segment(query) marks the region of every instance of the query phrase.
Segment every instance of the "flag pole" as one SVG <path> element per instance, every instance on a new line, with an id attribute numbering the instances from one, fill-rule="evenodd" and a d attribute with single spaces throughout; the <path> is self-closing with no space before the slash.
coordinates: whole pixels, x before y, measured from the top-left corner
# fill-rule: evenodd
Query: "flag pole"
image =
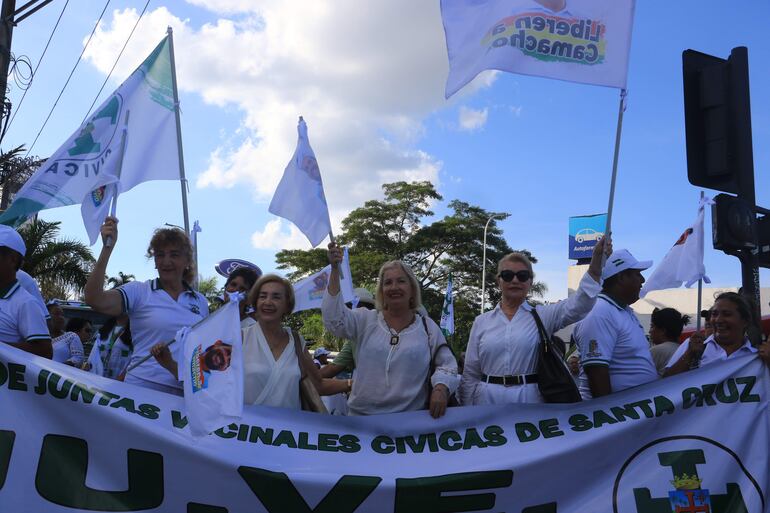
<path id="1" fill-rule="evenodd" d="M 187 181 L 185 175 L 184 161 L 181 130 L 179 103 L 176 75 L 174 47 L 173 42 L 173 29 L 168 25 L 167 32 L 169 41 L 170 53 L 170 61 L 172 72 L 171 74 L 176 124 L 178 156 L 181 189 L 184 224 L 185 233 L 189 235 L 190 231 L 187 196 Z"/>
<path id="2" fill-rule="evenodd" d="M 605 229 L 605 236 L 611 233 L 611 225 L 614 201 L 619 153 L 622 130 L 623 116 L 625 109 L 625 102 L 627 94 L 627 89 L 621 89 L 620 96 L 616 134 L 614 152 L 612 171 L 610 190 L 607 214 L 607 219 Z"/>
<path id="3" fill-rule="evenodd" d="M 129 120 L 130 110 L 127 110 L 124 122 L 124 125 L 121 136 L 120 153 L 120 158 L 116 167 L 116 176 L 118 180 L 112 184 L 115 188 L 115 190 L 111 200 L 110 212 L 109 216 L 116 217 L 117 202 L 119 191 L 119 184 L 121 176 L 127 138 L 127 127 Z M 108 236 L 104 243 L 106 247 L 112 247 L 114 242 L 112 236 Z"/>
<path id="4" fill-rule="evenodd" d="M 698 281 L 697 301 L 696 320 L 696 332 L 700 332 L 701 328 L 701 320 L 702 298 L 702 290 L 703 280 L 701 277 Z M 702 190 L 700 193 L 700 201 L 702 202 L 704 197 L 704 193 Z"/>

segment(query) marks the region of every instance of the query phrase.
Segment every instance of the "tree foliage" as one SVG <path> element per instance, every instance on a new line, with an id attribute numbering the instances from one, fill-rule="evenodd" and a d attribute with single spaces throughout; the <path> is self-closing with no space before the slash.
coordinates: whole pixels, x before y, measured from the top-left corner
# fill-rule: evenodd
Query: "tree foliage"
<path id="1" fill-rule="evenodd" d="M 496 222 L 510 216 L 506 212 L 492 212 L 459 200 L 453 200 L 448 203 L 449 213 L 442 218 L 431 220 L 434 216 L 431 205 L 444 199 L 429 181 L 407 183 L 402 181 L 383 185 L 384 199 L 367 201 L 363 206 L 352 211 L 342 222 L 342 232 L 338 237 L 338 243 L 349 246 L 351 271 L 356 285 L 374 289 L 380 266 L 388 260 L 401 259 L 412 267 L 422 287 L 424 305 L 434 321 L 439 319 L 449 273 L 453 276 L 455 303 L 455 348 L 464 348 L 473 320 L 480 310 L 484 227 L 492 215 L 487 231 L 487 256 L 485 298 L 489 305 L 499 301 L 500 294 L 495 281 L 497 260 L 512 251 Z M 283 250 L 275 256 L 279 268 L 290 271 L 289 278 L 295 280 L 316 272 L 328 264 L 325 249 L 306 250 Z M 541 295 L 545 289 L 544 284 L 535 283 L 533 295 Z M 535 262 L 535 258 L 528 251 L 523 250 Z"/>
<path id="2" fill-rule="evenodd" d="M 127 274 L 119 271 L 117 276 L 109 277 L 107 279 L 107 283 L 110 288 L 113 289 L 117 288 L 130 282 L 135 280 L 135 275 L 131 274 Z"/>
<path id="3" fill-rule="evenodd" d="M 25 243 L 27 249 L 22 269 L 35 278 L 39 283 L 43 296 L 47 298 L 76 299 L 82 292 L 95 260 L 89 247 L 75 239 L 58 238 L 60 222 L 50 222 L 34 218 L 20 227 L 18 231 Z"/>

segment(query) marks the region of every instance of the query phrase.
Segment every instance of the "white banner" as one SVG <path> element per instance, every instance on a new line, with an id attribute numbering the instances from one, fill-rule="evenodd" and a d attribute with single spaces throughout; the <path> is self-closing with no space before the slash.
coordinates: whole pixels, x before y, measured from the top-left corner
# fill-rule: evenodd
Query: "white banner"
<path id="1" fill-rule="evenodd" d="M 446 85 L 446 98 L 451 97 L 483 70 L 497 70 L 625 89 L 634 12 L 634 0 L 441 0 L 441 9 L 446 38 L 450 70 Z"/>
<path id="2" fill-rule="evenodd" d="M 768 398 L 770 378 L 767 367 L 754 357 L 734 359 L 589 402 L 572 405 L 527 405 L 450 408 L 445 417 L 435 421 L 425 411 L 360 418 L 331 416 L 248 405 L 239 424 L 231 424 L 196 442 L 189 437 L 183 414 L 183 399 L 109 380 L 27 354 L 0 343 L 0 511 L 12 513 L 126 511 L 240 513 L 491 511 L 513 513 L 669 513 L 676 502 L 684 513 L 767 513 L 769 432 Z"/>

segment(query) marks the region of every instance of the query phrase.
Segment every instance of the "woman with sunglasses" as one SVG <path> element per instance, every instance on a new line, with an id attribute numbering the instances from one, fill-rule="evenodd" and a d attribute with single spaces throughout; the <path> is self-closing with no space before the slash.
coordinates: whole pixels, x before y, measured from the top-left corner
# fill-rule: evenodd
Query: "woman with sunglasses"
<path id="1" fill-rule="evenodd" d="M 421 294 L 419 284 L 411 269 L 399 260 L 387 262 L 380 268 L 375 295 L 375 310 L 360 308 L 353 310 L 347 308 L 340 292 L 339 266 L 343 257 L 343 250 L 331 242 L 328 255 L 332 270 L 321 308 L 325 328 L 336 336 L 351 340 L 355 370 L 348 406 L 350 415 L 367 415 L 427 409 L 434 418 L 444 416 L 449 398 L 458 385 L 457 363 L 439 328 L 434 321 L 417 313 L 421 306 Z"/>
<path id="2" fill-rule="evenodd" d="M 580 320 L 590 312 L 601 289 L 602 253 L 610 254 L 612 249 L 611 239 L 607 237 L 599 241 L 594 248 L 588 271 L 581 281 L 578 290 L 567 299 L 556 303 L 534 306 L 526 302 L 534 277 L 531 261 L 523 252 L 513 252 L 499 260 L 497 282 L 502 294 L 501 302 L 492 310 L 476 317 L 470 333 L 466 354 L 465 365 L 458 394 L 461 405 L 521 403 L 539 403 L 543 401 L 538 389 L 536 372 L 538 349 L 541 339 L 532 311 L 536 311 L 549 335 L 568 325 Z"/>

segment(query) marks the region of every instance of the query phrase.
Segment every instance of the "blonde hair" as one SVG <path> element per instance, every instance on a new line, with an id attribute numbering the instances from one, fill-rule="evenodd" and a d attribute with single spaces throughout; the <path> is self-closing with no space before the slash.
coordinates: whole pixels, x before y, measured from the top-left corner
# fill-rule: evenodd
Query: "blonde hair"
<path id="1" fill-rule="evenodd" d="M 183 280 L 188 283 L 193 283 L 196 273 L 192 244 L 189 237 L 182 229 L 174 227 L 167 227 L 165 228 L 157 228 L 154 232 L 147 249 L 146 258 L 154 258 L 157 250 L 169 246 L 176 247 L 183 253 L 187 260 L 187 265 L 183 274 Z"/>
<path id="2" fill-rule="evenodd" d="M 497 269 L 497 273 L 499 274 L 502 268 L 503 262 L 517 262 L 525 265 L 532 276 L 533 281 L 535 275 L 533 269 L 532 263 L 529 258 L 524 252 L 515 251 L 508 254 L 501 258 L 498 262 Z"/>
<path id="3" fill-rule="evenodd" d="M 261 289 L 265 284 L 274 282 L 283 285 L 285 292 L 285 297 L 287 305 L 287 315 L 293 312 L 295 305 L 295 296 L 293 286 L 287 279 L 275 274 L 267 274 L 260 277 L 253 286 L 249 292 L 247 300 L 249 304 L 255 307 Z"/>
<path id="4" fill-rule="evenodd" d="M 414 311 L 421 307 L 421 289 L 418 281 L 414 273 L 411 268 L 400 260 L 393 260 L 385 263 L 380 267 L 375 294 L 375 306 L 378 311 L 385 309 L 385 305 L 383 291 L 383 279 L 385 271 L 392 268 L 400 268 L 407 277 L 410 283 L 412 291 L 412 300 L 409 305 L 410 309 Z"/>

